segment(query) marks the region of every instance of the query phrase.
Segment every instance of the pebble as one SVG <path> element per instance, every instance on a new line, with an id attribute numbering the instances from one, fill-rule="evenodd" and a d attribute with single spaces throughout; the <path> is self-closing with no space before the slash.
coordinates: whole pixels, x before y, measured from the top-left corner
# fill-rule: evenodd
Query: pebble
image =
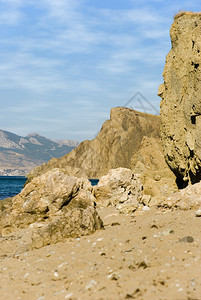
<path id="1" fill-rule="evenodd" d="M 149 211 L 151 209 L 147 206 L 144 206 L 143 209 L 143 211 Z"/>
<path id="2" fill-rule="evenodd" d="M 161 235 L 166 236 L 168 236 L 170 234 L 174 234 L 174 230 L 170 229 L 168 229 L 164 230 L 161 234 Z"/>
<path id="3" fill-rule="evenodd" d="M 55 277 L 58 277 L 59 276 L 58 272 L 55 271 L 54 274 Z"/>
<path id="4" fill-rule="evenodd" d="M 24 276 L 25 279 L 29 274 L 30 273 L 26 273 Z"/>
<path id="5" fill-rule="evenodd" d="M 70 293 L 66 295 L 65 298 L 66 299 L 68 299 L 73 296 L 73 293 Z"/>
<path id="6" fill-rule="evenodd" d="M 196 217 L 201 217 L 201 209 L 198 209 L 196 212 Z"/>
<path id="7" fill-rule="evenodd" d="M 98 238 L 97 241 L 102 241 L 104 239 L 102 238 Z"/>
<path id="8" fill-rule="evenodd" d="M 107 278 L 108 279 L 114 280 L 117 281 L 121 276 L 115 273 L 112 273 L 108 275 Z"/>
<path id="9" fill-rule="evenodd" d="M 92 279 L 89 284 L 84 288 L 87 290 L 88 290 L 92 288 L 96 285 L 97 285 L 97 282 L 93 279 Z"/>
<path id="10" fill-rule="evenodd" d="M 62 291 L 54 292 L 54 295 L 60 295 L 66 292 L 66 290 L 60 290 Z"/>
<path id="11" fill-rule="evenodd" d="M 194 242 L 194 238 L 191 236 L 185 236 L 185 237 L 179 240 L 179 242 L 190 243 Z"/>
<path id="12" fill-rule="evenodd" d="M 68 262 L 64 262 L 60 264 L 57 268 L 58 269 L 62 268 L 64 265 L 68 265 Z"/>

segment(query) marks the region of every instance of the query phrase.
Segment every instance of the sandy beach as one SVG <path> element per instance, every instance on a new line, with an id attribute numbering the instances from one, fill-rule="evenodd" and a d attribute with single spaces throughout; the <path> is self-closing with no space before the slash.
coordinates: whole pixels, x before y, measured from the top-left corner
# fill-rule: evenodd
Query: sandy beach
<path id="1" fill-rule="evenodd" d="M 26 252 L 20 251 L 19 241 L 12 235 L 0 239 L 1 266 L 0 279 L 1 300 L 14 299 L 34 300 L 53 299 L 106 299 L 110 300 L 121 299 L 138 299 L 199 300 L 201 293 L 200 267 L 201 253 L 201 218 L 196 217 L 195 211 L 174 211 L 152 208 L 148 211 L 127 215 L 121 214 L 113 207 L 99 208 L 99 213 L 103 220 L 105 229 L 98 231 L 91 235 L 75 239 L 67 239 L 63 242 Z"/>

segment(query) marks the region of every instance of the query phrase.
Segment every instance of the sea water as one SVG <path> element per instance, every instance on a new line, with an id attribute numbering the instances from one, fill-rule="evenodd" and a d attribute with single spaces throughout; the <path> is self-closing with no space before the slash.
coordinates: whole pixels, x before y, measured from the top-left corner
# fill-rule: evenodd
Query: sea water
<path id="1" fill-rule="evenodd" d="M 0 200 L 3 200 L 1 199 L 12 197 L 18 194 L 22 190 L 25 183 L 27 179 L 26 177 L 18 176 L 0 176 Z M 88 179 L 90 180 L 92 185 L 96 185 L 98 183 L 98 179 Z"/>
<path id="2" fill-rule="evenodd" d="M 18 176 L 0 176 L 0 200 L 4 199 L 5 198 L 12 197 L 19 193 L 22 189 L 27 179 L 26 177 Z"/>

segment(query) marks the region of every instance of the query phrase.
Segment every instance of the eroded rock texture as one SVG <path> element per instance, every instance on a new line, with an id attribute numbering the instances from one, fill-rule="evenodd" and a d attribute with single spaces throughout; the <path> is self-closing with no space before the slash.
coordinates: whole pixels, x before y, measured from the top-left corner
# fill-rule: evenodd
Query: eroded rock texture
<path id="1" fill-rule="evenodd" d="M 159 138 L 160 130 L 160 117 L 140 112 L 127 108 L 121 107 L 111 108 L 110 120 L 105 121 L 101 129 L 96 138 L 91 141 L 86 140 L 68 154 L 59 159 L 53 158 L 48 163 L 34 169 L 28 176 L 28 181 L 31 181 L 35 177 L 45 172 L 54 168 L 64 169 L 66 173 L 77 177 L 98 178 L 108 173 L 110 169 L 120 168 L 118 167 L 130 168 L 130 164 L 132 157 L 136 154 L 140 147 L 143 137 L 146 136 L 155 138 Z"/>
<path id="2" fill-rule="evenodd" d="M 28 249 L 35 248 L 39 248 L 43 246 L 61 241 L 68 237 L 76 237 L 89 234 L 102 227 L 102 222 L 98 214 L 95 209 L 94 204 L 95 199 L 92 193 L 92 187 L 90 183 L 87 179 L 70 176 L 58 169 L 54 169 L 35 178 L 25 186 L 21 193 L 16 196 L 12 199 L 12 205 L 9 205 L 2 210 L 0 224 L 1 234 L 5 236 L 10 234 L 19 235 L 23 245 L 27 246 Z"/>
<path id="3" fill-rule="evenodd" d="M 143 195 L 150 195 L 156 204 L 161 198 L 166 197 L 171 193 L 175 192 L 179 189 L 176 184 L 176 179 L 174 173 L 170 169 L 165 161 L 163 153 L 161 139 L 152 138 L 144 136 L 139 149 L 137 153 L 133 157 L 131 161 L 131 166 L 132 171 L 136 174 L 141 174 L 141 179 L 143 186 Z"/>
<path id="4" fill-rule="evenodd" d="M 98 204 L 100 203 L 104 206 L 113 205 L 118 209 L 122 211 L 134 211 L 138 209 L 143 195 L 143 188 L 140 176 L 133 173 L 130 169 L 122 168 L 118 168 L 116 169 L 111 169 L 107 175 L 101 177 L 98 185 L 94 187 L 94 194 Z"/>
<path id="5" fill-rule="evenodd" d="M 169 195 L 166 199 L 162 199 L 161 203 L 156 204 L 160 207 L 168 208 L 173 209 L 187 210 L 191 210 L 200 209 L 201 207 L 201 182 L 200 182 L 193 185 L 190 185 L 183 189 L 182 189 L 178 192 Z"/>
<path id="6" fill-rule="evenodd" d="M 172 48 L 167 56 L 163 74 L 164 82 L 159 88 L 158 94 L 162 98 L 161 103 L 161 135 L 165 157 L 168 164 L 178 178 L 178 183 L 180 187 L 184 186 L 191 182 L 194 183 L 200 181 L 201 177 L 201 13 L 186 13 L 181 13 L 176 16 L 171 28 L 170 32 Z"/>
<path id="7" fill-rule="evenodd" d="M 144 193 L 150 195 L 152 198 L 156 196 L 161 197 L 165 196 L 170 192 L 177 190 L 175 182 L 175 176 L 170 169 L 165 161 L 162 149 L 160 137 L 160 117 L 158 116 L 140 112 L 127 108 L 121 107 L 111 109 L 110 120 L 106 120 L 96 138 L 91 141 L 84 141 L 79 146 L 63 157 L 59 159 L 53 158 L 48 163 L 34 169 L 28 176 L 28 182 L 34 178 L 54 168 L 58 168 L 65 171 L 66 174 L 72 175 L 77 177 L 98 178 L 107 174 L 110 169 L 125 168 L 133 170 L 135 174 L 139 174 L 144 175 L 143 179 Z"/>

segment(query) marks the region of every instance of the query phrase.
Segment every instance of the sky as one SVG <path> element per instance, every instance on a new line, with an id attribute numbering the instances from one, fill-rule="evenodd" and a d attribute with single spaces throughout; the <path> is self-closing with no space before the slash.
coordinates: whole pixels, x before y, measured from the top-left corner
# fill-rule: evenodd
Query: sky
<path id="1" fill-rule="evenodd" d="M 72 139 L 80 141 L 87 139 L 93 139 L 101 127 L 104 121 L 110 117 L 110 108 L 120 106 L 124 106 L 151 113 L 158 113 L 160 100 L 157 94 L 158 87 L 163 81 L 162 74 L 165 63 L 165 58 L 171 47 L 169 32 L 175 14 L 181 10 L 200 11 L 200 1 L 196 0 L 187 1 L 152 0 L 27 0 L 0 0 L 0 102 L 1 106 L 0 129 L 7 130 L 22 136 L 35 132 L 52 139 Z"/>

